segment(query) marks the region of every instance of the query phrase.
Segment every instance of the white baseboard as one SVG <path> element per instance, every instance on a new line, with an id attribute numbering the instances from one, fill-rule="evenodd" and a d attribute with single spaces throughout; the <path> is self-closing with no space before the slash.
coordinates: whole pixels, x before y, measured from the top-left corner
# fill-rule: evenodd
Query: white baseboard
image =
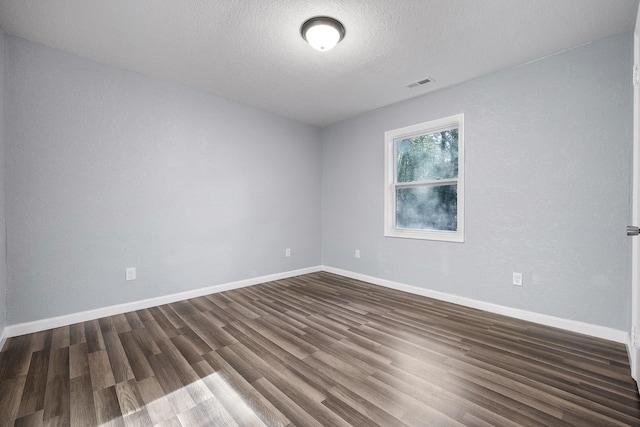
<path id="1" fill-rule="evenodd" d="M 5 344 L 7 339 L 6 328 L 0 333 L 0 350 L 1 352 L 4 347 L 4 343 Z"/>
<path id="2" fill-rule="evenodd" d="M 4 333 L 4 340 L 9 337 L 13 337 L 96 319 L 166 304 L 201 296 L 254 285 L 320 271 L 321 267 L 317 266 L 242 280 L 173 294 L 111 306 L 45 319 L 6 326 Z"/>
<path id="3" fill-rule="evenodd" d="M 629 345 L 629 334 L 625 331 L 552 316 L 480 301 L 455 295 L 382 279 L 328 266 L 322 266 L 322 270 L 328 272 L 347 277 L 406 292 L 440 300 L 511 317 L 587 335 Z"/>
<path id="4" fill-rule="evenodd" d="M 427 289 L 327 266 L 316 266 L 307 268 L 248 279 L 142 300 L 40 320 L 7 326 L 0 338 L 0 350 L 4 344 L 7 338 L 59 327 L 166 304 L 201 296 L 254 285 L 320 271 L 324 271 L 390 288 L 486 311 L 536 323 L 580 333 L 629 345 L 629 334 L 625 331 L 537 313 L 480 301 L 442 292 Z"/>

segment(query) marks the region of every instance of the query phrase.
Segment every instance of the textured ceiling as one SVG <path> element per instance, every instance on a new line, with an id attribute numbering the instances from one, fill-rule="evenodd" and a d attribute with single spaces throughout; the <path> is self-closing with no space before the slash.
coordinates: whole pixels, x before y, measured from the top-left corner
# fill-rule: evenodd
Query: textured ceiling
<path id="1" fill-rule="evenodd" d="M 633 28 L 638 0 L 300 0 L 0 0 L 0 27 L 6 33 L 112 65 L 174 82 L 247 104 L 306 123 L 323 126 L 384 106 L 500 70 L 518 65 Z M 331 52 L 315 52 L 300 36 L 299 27 L 306 19 L 317 15 L 329 15 L 342 21 L 347 31 L 345 39 Z M 403 86 L 426 77 L 433 78 L 433 82 L 411 90 Z"/>

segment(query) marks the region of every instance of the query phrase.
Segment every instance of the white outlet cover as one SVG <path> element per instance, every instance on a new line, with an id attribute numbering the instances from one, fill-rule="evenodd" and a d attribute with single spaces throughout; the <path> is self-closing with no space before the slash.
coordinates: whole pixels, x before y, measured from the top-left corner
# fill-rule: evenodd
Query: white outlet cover
<path id="1" fill-rule="evenodd" d="M 134 280 L 137 278 L 137 274 L 136 269 L 135 267 L 129 267 L 131 268 L 126 268 L 126 279 L 127 281 Z"/>
<path id="2" fill-rule="evenodd" d="M 522 273 L 513 272 L 513 285 L 520 286 L 522 286 Z"/>

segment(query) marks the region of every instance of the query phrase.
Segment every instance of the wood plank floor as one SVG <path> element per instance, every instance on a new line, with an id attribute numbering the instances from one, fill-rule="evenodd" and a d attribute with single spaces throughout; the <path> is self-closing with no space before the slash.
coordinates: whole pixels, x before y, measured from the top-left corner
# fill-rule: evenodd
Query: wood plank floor
<path id="1" fill-rule="evenodd" d="M 125 426 L 506 426 L 640 426 L 640 401 L 623 345 L 416 296 L 325 273 L 315 273 L 8 339 L 0 356 L 0 426 L 83 426 L 102 425 Z"/>

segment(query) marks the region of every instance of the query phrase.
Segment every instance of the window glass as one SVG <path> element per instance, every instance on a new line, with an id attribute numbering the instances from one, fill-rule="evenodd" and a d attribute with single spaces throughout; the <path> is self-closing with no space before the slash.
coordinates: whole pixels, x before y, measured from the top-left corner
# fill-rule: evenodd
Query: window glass
<path id="1" fill-rule="evenodd" d="M 413 229 L 457 231 L 457 185 L 443 185 L 441 186 L 426 186 L 402 188 L 397 189 L 396 198 L 396 228 L 401 229 Z"/>
<path id="2" fill-rule="evenodd" d="M 397 165 L 396 163 L 397 182 L 409 182 L 458 177 L 458 128 L 396 141 Z"/>

